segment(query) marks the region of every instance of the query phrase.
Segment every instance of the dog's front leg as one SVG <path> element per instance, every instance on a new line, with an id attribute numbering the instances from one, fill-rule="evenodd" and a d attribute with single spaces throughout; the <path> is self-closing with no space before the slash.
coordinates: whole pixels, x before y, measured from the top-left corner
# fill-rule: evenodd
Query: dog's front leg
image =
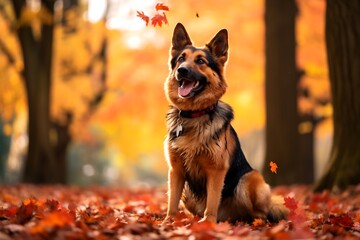
<path id="1" fill-rule="evenodd" d="M 168 203 L 167 218 L 175 216 L 178 210 L 178 208 L 181 196 L 184 186 L 184 177 L 180 170 L 170 168 L 169 173 L 169 184 L 168 189 L 169 187 L 168 199 Z"/>
<path id="2" fill-rule="evenodd" d="M 167 214 L 165 218 L 163 223 L 170 222 L 172 219 L 177 213 L 179 204 L 184 186 L 185 179 L 184 178 L 183 172 L 179 169 L 174 168 L 170 167 L 168 174 L 168 205 Z"/>
<path id="3" fill-rule="evenodd" d="M 226 172 L 225 170 L 211 169 L 207 169 L 206 173 L 207 181 L 207 193 L 206 208 L 204 213 L 204 217 L 199 221 L 208 221 L 215 222 L 217 221 L 217 217 L 219 205 L 221 200 L 221 194 L 224 183 Z"/>

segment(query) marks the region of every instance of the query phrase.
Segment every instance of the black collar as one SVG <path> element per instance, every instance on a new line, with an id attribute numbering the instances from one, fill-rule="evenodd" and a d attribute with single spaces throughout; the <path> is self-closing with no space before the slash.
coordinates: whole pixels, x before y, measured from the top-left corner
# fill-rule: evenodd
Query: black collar
<path id="1" fill-rule="evenodd" d="M 215 104 L 205 109 L 197 110 L 193 110 L 195 111 L 190 110 L 184 111 L 186 110 L 180 110 L 179 113 L 180 116 L 186 118 L 195 118 L 200 117 L 206 114 L 210 114 L 214 112 L 217 106 L 217 101 Z"/>

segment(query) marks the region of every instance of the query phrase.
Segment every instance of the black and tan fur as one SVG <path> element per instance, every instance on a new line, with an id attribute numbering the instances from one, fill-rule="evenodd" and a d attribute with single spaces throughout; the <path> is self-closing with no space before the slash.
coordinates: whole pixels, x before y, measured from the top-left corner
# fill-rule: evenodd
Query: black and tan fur
<path id="1" fill-rule="evenodd" d="M 201 216 L 203 221 L 226 221 L 249 220 L 255 218 L 278 220 L 285 217 L 286 209 L 280 202 L 276 203 L 272 197 L 269 185 L 265 183 L 262 175 L 251 168 L 242 151 L 236 132 L 230 124 L 233 118 L 233 112 L 231 106 L 219 100 L 226 91 L 227 85 L 224 78 L 224 66 L 228 57 L 228 35 L 225 29 L 219 31 L 211 41 L 202 48 L 194 47 L 183 25 L 178 23 L 175 28 L 172 40 L 170 67 L 170 74 L 165 83 L 165 89 L 166 95 L 171 105 L 167 115 L 167 123 L 168 135 L 165 141 L 165 153 L 169 166 L 169 189 L 168 208 L 166 221 L 177 214 L 180 198 L 184 203 L 185 207 L 195 215 Z"/>

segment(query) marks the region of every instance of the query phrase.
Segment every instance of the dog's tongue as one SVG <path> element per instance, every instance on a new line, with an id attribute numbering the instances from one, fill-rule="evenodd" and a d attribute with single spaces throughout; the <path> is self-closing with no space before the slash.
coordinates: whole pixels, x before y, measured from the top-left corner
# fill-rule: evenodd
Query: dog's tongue
<path id="1" fill-rule="evenodd" d="M 189 95 L 193 87 L 194 83 L 193 81 L 189 81 L 183 80 L 183 81 L 182 85 L 178 88 L 178 93 L 181 97 L 185 97 Z"/>

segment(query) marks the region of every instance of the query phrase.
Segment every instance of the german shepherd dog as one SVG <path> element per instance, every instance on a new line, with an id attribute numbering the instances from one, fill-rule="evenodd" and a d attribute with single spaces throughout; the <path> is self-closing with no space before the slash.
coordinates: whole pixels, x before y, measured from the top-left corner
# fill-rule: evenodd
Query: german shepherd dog
<path id="1" fill-rule="evenodd" d="M 169 166 L 168 179 L 168 209 L 165 221 L 169 221 L 177 214 L 180 198 L 191 213 L 202 217 L 201 221 L 227 221 L 250 220 L 256 218 L 267 219 L 276 221 L 286 217 L 286 209 L 280 201 L 275 201 L 271 194 L 270 186 L 265 183 L 263 176 L 249 165 L 242 151 L 238 137 L 230 123 L 233 118 L 233 111 L 231 107 L 220 100 L 227 88 L 224 76 L 224 66 L 228 57 L 228 34 L 226 29 L 219 31 L 210 42 L 201 48 L 194 47 L 188 34 L 182 24 L 178 23 L 174 30 L 170 52 L 170 73 L 165 83 L 165 91 L 167 98 L 171 105 L 166 118 L 168 134 L 165 143 L 165 155 Z"/>

